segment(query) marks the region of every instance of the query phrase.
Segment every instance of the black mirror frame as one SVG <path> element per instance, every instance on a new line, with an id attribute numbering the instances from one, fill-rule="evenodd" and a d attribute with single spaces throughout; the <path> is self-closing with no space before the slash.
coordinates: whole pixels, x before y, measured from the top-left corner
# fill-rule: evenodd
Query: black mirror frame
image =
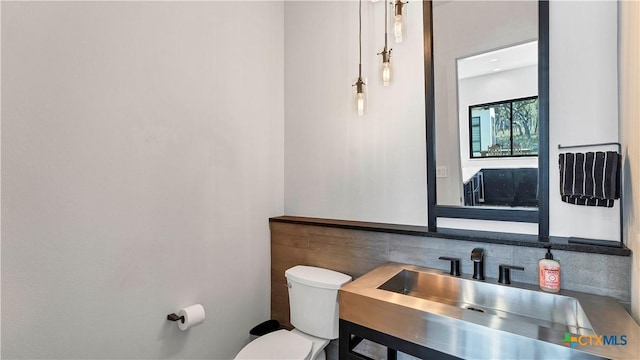
<path id="1" fill-rule="evenodd" d="M 433 13 L 431 0 L 423 0 L 424 56 L 426 120 L 427 170 L 428 229 L 433 232 L 437 232 L 437 218 L 456 218 L 534 223 L 538 223 L 538 237 L 540 241 L 549 241 L 549 70 L 549 0 L 540 0 L 538 4 L 538 54 L 539 58 L 538 65 L 539 128 L 538 180 L 538 198 L 539 202 L 537 210 L 483 209 L 455 206 L 437 205 L 435 135 L 434 67 L 433 62 Z"/>

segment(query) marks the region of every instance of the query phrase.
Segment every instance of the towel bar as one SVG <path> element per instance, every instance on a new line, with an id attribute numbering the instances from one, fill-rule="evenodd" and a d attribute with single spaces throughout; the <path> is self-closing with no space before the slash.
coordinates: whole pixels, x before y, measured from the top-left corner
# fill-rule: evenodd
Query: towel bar
<path id="1" fill-rule="evenodd" d="M 567 149 L 588 147 L 607 146 L 617 146 L 619 155 L 622 155 L 622 147 L 621 143 L 617 142 L 604 142 L 602 143 L 584 144 L 572 145 L 564 146 L 558 143 L 558 149 Z M 604 245 L 607 246 L 611 246 L 622 247 L 624 244 L 623 234 L 624 234 L 623 201 L 623 192 L 621 187 L 620 192 L 619 206 L 620 238 L 620 244 L 612 245 Z M 569 242 L 586 244 L 595 245 L 595 243 L 589 239 L 574 238 L 570 238 Z M 620 183 L 622 184 L 622 179 L 623 177 L 621 173 Z M 603 245 L 601 242 L 597 245 Z M 621 172 L 623 168 L 621 164 Z"/>

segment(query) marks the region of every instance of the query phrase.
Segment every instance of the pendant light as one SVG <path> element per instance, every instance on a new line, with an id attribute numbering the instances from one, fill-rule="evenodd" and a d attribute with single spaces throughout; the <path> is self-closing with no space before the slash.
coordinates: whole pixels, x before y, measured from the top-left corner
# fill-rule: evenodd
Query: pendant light
<path id="1" fill-rule="evenodd" d="M 400 0 L 396 0 L 394 6 L 394 34 L 396 43 L 402 43 L 403 37 L 405 30 L 405 25 L 404 6 L 406 3 Z"/>
<path id="2" fill-rule="evenodd" d="M 385 42 L 384 49 L 377 55 L 382 55 L 382 61 L 380 70 L 383 86 L 389 86 L 391 79 L 392 75 L 390 59 L 392 49 L 388 49 L 388 34 L 387 29 L 388 17 L 387 4 L 385 4 L 385 13 L 384 17 L 385 29 Z"/>
<path id="3" fill-rule="evenodd" d="M 362 0 L 359 0 L 359 72 L 357 80 L 353 87 L 355 87 L 355 109 L 358 116 L 362 116 L 365 114 L 367 105 L 366 100 L 366 85 L 362 78 Z"/>

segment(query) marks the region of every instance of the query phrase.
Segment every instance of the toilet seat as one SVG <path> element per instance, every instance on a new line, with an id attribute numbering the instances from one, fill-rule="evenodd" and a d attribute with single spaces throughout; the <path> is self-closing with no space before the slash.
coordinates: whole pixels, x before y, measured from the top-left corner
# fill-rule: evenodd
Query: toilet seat
<path id="1" fill-rule="evenodd" d="M 286 330 L 279 330 L 260 337 L 256 339 L 244 347 L 237 355 L 235 359 L 240 360 L 296 360 L 306 360 L 310 358 L 313 342 L 301 336 Z"/>
<path id="2" fill-rule="evenodd" d="M 329 344 L 329 339 L 323 339 L 309 335 L 295 328 L 290 331 L 292 333 L 302 337 L 312 342 L 312 346 L 311 353 L 309 359 L 316 360 L 326 360 L 326 355 L 324 351 L 325 347 Z"/>

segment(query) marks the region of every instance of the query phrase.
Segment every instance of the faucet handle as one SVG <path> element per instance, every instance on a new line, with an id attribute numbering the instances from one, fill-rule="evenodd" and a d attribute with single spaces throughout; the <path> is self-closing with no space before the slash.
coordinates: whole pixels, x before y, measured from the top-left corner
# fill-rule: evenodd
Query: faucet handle
<path id="1" fill-rule="evenodd" d="M 450 261 L 450 270 L 449 274 L 453 276 L 459 276 L 461 275 L 460 266 L 460 259 L 458 258 L 443 256 L 439 257 L 440 260 L 445 260 Z"/>
<path id="2" fill-rule="evenodd" d="M 498 282 L 502 284 L 511 284 L 510 271 L 511 269 L 516 270 L 525 270 L 523 266 L 510 265 L 500 264 L 499 267 L 499 278 Z"/>

